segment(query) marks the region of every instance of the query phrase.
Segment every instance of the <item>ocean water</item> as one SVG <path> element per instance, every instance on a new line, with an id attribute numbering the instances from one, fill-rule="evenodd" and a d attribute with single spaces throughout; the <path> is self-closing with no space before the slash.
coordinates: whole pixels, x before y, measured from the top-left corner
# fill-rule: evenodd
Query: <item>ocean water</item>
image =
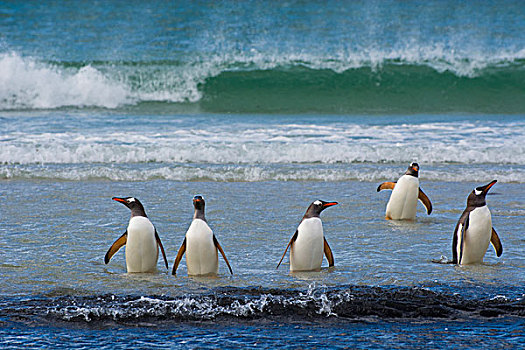
<path id="1" fill-rule="evenodd" d="M 525 342 L 525 260 L 524 255 L 525 167 L 525 6 L 519 1 L 461 3 L 444 1 L 378 2 L 220 2 L 50 2 L 0 2 L 0 336 L 3 348 L 157 348 L 457 348 L 521 348 Z M 463 267 L 432 262 L 451 258 L 452 232 L 473 188 L 498 179 L 487 199 L 495 228 L 504 244 L 500 259 L 490 246 L 483 264 Z M 114 195 L 139 197 L 161 237 L 171 267 L 167 272 L 160 260 L 156 274 L 127 274 L 123 249 L 105 266 L 103 256 L 128 225 L 129 209 L 111 200 Z M 189 278 L 184 258 L 175 277 L 169 272 L 193 214 L 192 197 L 200 194 L 206 199 L 207 217 L 235 272 L 231 276 L 221 258 L 217 278 Z M 322 213 L 325 235 L 334 253 L 336 267 L 328 269 L 326 259 L 320 272 L 289 274 L 288 256 L 279 270 L 275 268 L 308 205 L 316 199 L 340 202 Z M 380 182 L 398 180 L 412 160 L 420 164 L 420 185 L 435 206 L 431 216 L 419 204 L 416 222 L 394 222 L 383 219 L 389 191 L 375 192 Z"/>

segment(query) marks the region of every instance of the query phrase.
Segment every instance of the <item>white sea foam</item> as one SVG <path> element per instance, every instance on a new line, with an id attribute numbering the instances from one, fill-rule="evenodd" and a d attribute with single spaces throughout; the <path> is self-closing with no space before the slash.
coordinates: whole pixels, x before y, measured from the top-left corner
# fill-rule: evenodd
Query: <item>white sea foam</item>
<path id="1" fill-rule="evenodd" d="M 282 166 L 283 165 L 266 166 L 256 165 L 252 166 L 234 165 L 215 166 L 179 164 L 175 164 L 168 166 L 134 166 L 90 164 L 92 165 L 66 165 L 54 166 L 38 165 L 34 166 L 20 165 L 0 165 L 0 179 L 55 179 L 73 181 L 98 180 L 127 181 L 143 181 L 159 179 L 178 181 L 258 182 L 263 181 L 363 181 L 376 182 L 397 179 L 404 171 L 406 164 L 379 165 L 361 164 L 340 165 L 336 166 L 314 164 L 310 165 Z M 469 182 L 485 182 L 495 178 L 504 183 L 525 183 L 525 167 L 511 167 L 505 168 L 480 166 L 467 168 L 461 165 L 447 165 L 438 167 L 426 167 L 421 174 L 422 181 Z"/>
<path id="2" fill-rule="evenodd" d="M 128 88 L 124 85 L 109 79 L 96 69 L 88 65 L 78 69 L 64 69 L 29 58 L 23 58 L 15 53 L 0 54 L 0 109 L 4 110 L 15 109 L 49 109 L 67 106 L 83 107 L 90 106 L 113 108 L 132 102 Z"/>
<path id="3" fill-rule="evenodd" d="M 336 124 L 328 126 L 306 125 L 237 125 L 219 127 L 210 125 L 201 129 L 183 128 L 135 132 L 102 132 L 97 129 L 92 131 L 52 133 L 30 133 L 16 131 L 0 136 L 0 164 L 82 164 L 100 163 L 105 164 L 156 163 L 243 164 L 296 164 L 409 163 L 415 160 L 425 164 L 492 164 L 525 165 L 525 123 L 516 121 L 513 125 L 492 123 L 491 128 L 478 123 L 460 122 L 455 123 L 435 123 L 385 126 L 350 124 Z"/>
<path id="4" fill-rule="evenodd" d="M 321 291 L 310 289 L 305 293 L 300 293 L 296 296 L 287 296 L 268 294 L 263 294 L 250 298 L 241 298 L 222 304 L 214 296 L 202 296 L 198 297 L 188 296 L 170 300 L 164 300 L 151 297 L 142 297 L 122 303 L 108 303 L 95 306 L 79 305 L 71 305 L 51 307 L 47 310 L 48 314 L 56 315 L 66 320 L 79 319 L 89 322 L 94 319 L 109 318 L 114 320 L 135 319 L 142 317 L 177 317 L 201 319 L 211 319 L 224 315 L 246 317 L 264 314 L 270 306 L 278 307 L 284 310 L 297 308 L 314 310 L 317 314 L 328 317 L 337 315 L 331 311 L 333 307 L 348 301 L 349 292 L 343 292 L 331 298 Z"/>

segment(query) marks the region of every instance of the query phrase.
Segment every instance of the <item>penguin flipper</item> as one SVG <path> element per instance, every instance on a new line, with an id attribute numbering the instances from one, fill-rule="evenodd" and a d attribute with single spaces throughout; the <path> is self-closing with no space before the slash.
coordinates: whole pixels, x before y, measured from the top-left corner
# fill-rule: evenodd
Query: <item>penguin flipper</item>
<path id="1" fill-rule="evenodd" d="M 468 228 L 469 224 L 469 215 L 467 215 L 464 220 L 464 221 L 460 226 L 460 231 L 462 232 L 458 232 L 458 236 L 459 234 L 461 238 L 460 247 L 460 252 L 457 263 L 460 264 L 462 260 L 464 249 L 466 232 Z"/>
<path id="2" fill-rule="evenodd" d="M 125 233 L 114 242 L 107 252 L 104 259 L 105 264 L 108 264 L 113 255 L 123 246 L 126 244 L 127 240 L 127 230 Z"/>
<path id="3" fill-rule="evenodd" d="M 176 275 L 176 271 L 180 262 L 181 261 L 186 249 L 186 238 L 185 238 L 177 254 L 172 271 L 172 275 Z"/>
<path id="4" fill-rule="evenodd" d="M 325 237 L 324 240 L 324 253 L 328 261 L 330 267 L 334 266 L 334 259 L 332 251 Z"/>
<path id="5" fill-rule="evenodd" d="M 213 240 L 214 244 L 218 250 L 219 250 L 225 261 L 229 269 L 231 274 L 233 275 L 232 269 L 226 256 L 223 250 L 215 236 L 214 234 L 213 236 Z"/>
<path id="6" fill-rule="evenodd" d="M 393 190 L 396 184 L 396 182 L 384 182 L 378 186 L 377 191 L 378 192 L 382 190 L 389 189 L 389 190 Z"/>
<path id="7" fill-rule="evenodd" d="M 155 230 L 155 236 L 157 243 L 159 246 L 161 250 L 164 260 L 166 268 L 167 269 L 169 268 L 168 265 L 167 257 L 166 256 L 165 251 L 160 238 L 156 229 Z"/>
<path id="8" fill-rule="evenodd" d="M 277 270 L 284 258 L 288 249 L 291 245 L 297 238 L 298 234 L 298 230 L 296 230 L 294 234 L 288 244 L 276 268 Z"/>
<path id="9" fill-rule="evenodd" d="M 459 264 L 460 258 L 459 260 L 458 251 L 458 244 L 461 244 L 459 239 L 462 239 L 462 233 L 466 223 L 469 214 L 467 210 L 465 210 L 462 214 L 457 223 L 454 231 L 452 245 L 452 252 L 453 258 L 451 262 L 455 264 Z M 462 247 L 461 246 L 460 251 L 462 251 Z"/>
<path id="10" fill-rule="evenodd" d="M 502 254 L 503 250 L 501 242 L 499 237 L 497 233 L 493 227 L 492 229 L 491 237 L 490 241 L 493 246 L 497 256 L 500 257 Z"/>
<path id="11" fill-rule="evenodd" d="M 432 211 L 432 204 L 430 200 L 424 192 L 419 187 L 418 199 L 423 203 L 427 210 L 427 214 L 430 215 Z"/>
<path id="12" fill-rule="evenodd" d="M 455 228 L 453 237 L 452 246 L 452 254 L 453 256 L 452 263 L 457 264 L 458 262 L 457 250 L 458 238 L 458 231 L 460 223 L 461 222 L 458 222 Z"/>

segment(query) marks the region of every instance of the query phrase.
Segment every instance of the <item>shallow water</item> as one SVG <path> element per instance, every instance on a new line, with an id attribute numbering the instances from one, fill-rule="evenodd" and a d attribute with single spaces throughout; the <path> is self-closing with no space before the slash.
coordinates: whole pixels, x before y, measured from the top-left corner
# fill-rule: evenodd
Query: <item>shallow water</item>
<path id="1" fill-rule="evenodd" d="M 276 346 L 276 338 L 288 339 L 290 346 L 323 346 L 382 347 L 421 346 L 436 340 L 441 347 L 466 336 L 469 340 L 490 332 L 517 346 L 522 340 L 524 259 L 521 250 L 525 202 L 519 139 L 523 133 L 522 121 L 515 117 L 482 117 L 509 137 L 514 152 L 498 140 L 493 129 L 487 129 L 483 143 L 494 150 L 491 155 L 469 141 L 478 131 L 454 132 L 454 128 L 482 123 L 471 117 L 442 117 L 446 122 L 433 121 L 433 116 L 420 116 L 420 123 L 406 124 L 404 117 L 393 117 L 385 127 L 380 118 L 366 119 L 327 117 L 314 124 L 312 117 L 174 116 L 90 116 L 87 125 L 82 114 L 68 113 L 54 117 L 58 124 L 45 124 L 50 115 L 8 113 L 5 118 L 2 156 L 4 177 L 0 197 L 2 220 L 0 244 L 2 255 L 2 331 L 13 347 L 30 344 L 34 347 L 57 346 L 56 334 L 67 344 L 72 334 L 86 346 L 103 344 L 113 347 L 104 340 L 117 331 L 122 344 L 149 347 L 160 342 L 176 347 L 244 347 L 252 343 L 268 348 Z M 126 229 L 130 210 L 110 199 L 114 196 L 134 196 L 140 199 L 161 237 L 171 266 L 193 214 L 192 198 L 199 193 L 206 199 L 208 220 L 232 264 L 234 275 L 230 276 L 221 258 L 219 278 L 187 278 L 184 259 L 175 278 L 159 262 L 157 274 L 127 274 L 123 250 L 107 265 L 102 261 L 106 250 Z M 500 180 L 486 198 L 505 251 L 499 259 L 490 247 L 483 265 L 459 267 L 431 261 L 451 259 L 452 232 L 472 188 L 496 177 Z M 420 204 L 416 222 L 385 221 L 383 214 L 390 192 L 376 192 L 377 184 L 401 176 L 411 155 L 401 155 L 407 161 L 399 163 L 382 140 L 394 139 L 401 128 L 397 143 L 405 150 L 415 131 L 427 130 L 417 137 L 428 139 L 429 147 L 414 158 L 421 160 L 421 185 L 435 207 L 430 217 Z M 308 205 L 317 198 L 341 203 L 322 213 L 326 237 L 335 255 L 335 268 L 324 267 L 321 272 L 289 274 L 288 257 L 279 269 L 274 268 Z M 391 161 L 355 161 L 356 147 L 382 148 Z M 488 162 L 478 162 L 475 157 L 461 162 L 447 161 L 462 153 L 482 153 Z M 171 152 L 188 146 L 186 158 L 200 157 L 195 164 L 183 159 L 174 163 Z M 452 131 L 457 144 L 446 154 L 441 147 Z M 254 149 L 239 154 L 234 150 L 247 144 Z M 365 139 L 357 137 L 359 129 L 371 134 Z M 517 157 L 499 159 L 506 152 L 516 153 Z M 143 159 L 144 154 L 154 154 L 153 160 Z M 414 331 L 427 335 L 413 339 Z M 313 139 L 320 150 L 309 148 Z M 432 333 L 430 329 L 443 329 L 442 333 Z M 318 160 L 305 161 L 305 154 Z M 20 162 L 7 160 L 14 155 Z M 197 122 L 201 131 L 193 131 Z M 487 347 L 497 343 L 487 340 Z"/>
<path id="2" fill-rule="evenodd" d="M 524 189 L 522 184 L 497 184 L 497 191 L 487 199 L 493 214 L 493 223 L 503 242 L 504 254 L 498 259 L 490 248 L 483 265 L 461 267 L 432 263 L 443 255 L 450 257 L 452 231 L 465 203 L 465 196 L 475 184 L 464 183 L 422 182 L 422 187 L 434 203 L 434 212 L 428 217 L 421 205 L 416 222 L 395 222 L 383 220 L 383 212 L 388 194 L 375 192 L 376 182 L 177 182 L 162 180 L 139 182 L 14 180 L 3 182 L 2 203 L 11 203 L 3 206 L 2 251 L 2 319 L 6 327 L 20 329 L 28 338 L 15 337 L 12 344 L 58 344 L 50 334 L 61 334 L 66 339 L 75 333 L 88 347 L 120 329 L 119 338 L 125 345 L 133 344 L 138 335 L 144 347 L 155 343 L 154 333 L 161 332 L 163 341 L 174 346 L 215 346 L 242 347 L 253 342 L 265 347 L 277 346 L 274 337 L 293 339 L 290 346 L 341 346 L 349 341 L 359 347 L 361 337 L 369 339 L 380 335 L 379 348 L 385 344 L 418 346 L 437 337 L 442 345 L 461 339 L 461 332 L 478 336 L 484 333 L 511 334 L 502 324 L 508 323 L 514 335 L 504 341 L 515 345 L 522 342 L 524 260 L 520 250 L 524 240 L 520 233 L 524 208 L 519 196 Z M 151 274 L 126 274 L 123 250 L 116 254 L 108 265 L 104 265 L 103 256 L 111 244 L 126 228 L 130 210 L 109 199 L 114 195 L 124 196 L 132 194 L 141 199 L 150 218 L 158 229 L 171 265 L 191 219 L 193 194 L 202 194 L 207 201 L 207 218 L 225 251 L 234 271 L 231 277 L 221 259 L 219 278 L 190 278 L 186 276 L 184 259 L 176 276 L 171 276 L 159 261 L 159 272 Z M 311 199 L 338 200 L 340 204 L 322 213 L 326 236 L 335 255 L 335 267 L 312 273 L 289 273 L 287 261 L 276 271 L 277 262 Z M 407 333 L 427 334 L 415 339 Z M 4 335 L 10 339 L 12 332 L 4 328 Z M 469 319 L 470 330 L 461 329 Z M 430 332 L 441 327 L 442 335 Z"/>
<path id="3" fill-rule="evenodd" d="M 491 248 L 487 254 L 484 266 L 455 267 L 430 263 L 444 255 L 451 258 L 451 239 L 455 224 L 464 208 L 466 195 L 475 184 L 426 182 L 421 185 L 434 203 L 434 212 L 428 217 L 420 204 L 417 222 L 396 222 L 384 220 L 383 214 L 388 192 L 375 193 L 376 183 L 358 182 L 259 182 L 255 183 L 181 182 L 158 180 L 146 182 L 85 182 L 3 181 L 3 231 L 1 244 L 4 248 L 3 293 L 13 295 L 50 293 L 54 295 L 106 293 L 132 294 L 143 293 L 178 295 L 185 292 L 218 286 L 285 288 L 304 287 L 314 283 L 330 286 L 353 284 L 413 286 L 438 282 L 449 285 L 482 283 L 489 286 L 520 286 L 525 275 L 518 273 L 525 265 L 525 261 L 521 254 L 523 202 L 516 197 L 524 192 L 523 184 L 497 184 L 496 193 L 487 199 L 493 215 L 493 223 L 503 242 L 504 256 L 498 260 Z M 151 220 L 156 225 L 171 265 L 193 215 L 192 196 L 202 194 L 207 202 L 207 219 L 225 250 L 234 270 L 234 276 L 229 276 L 225 264 L 221 262 L 221 278 L 188 279 L 185 275 L 185 264 L 181 265 L 177 279 L 166 273 L 159 262 L 159 274 L 126 274 L 123 252 L 118 253 L 108 265 L 104 266 L 103 257 L 107 249 L 126 229 L 129 213 L 127 208 L 111 200 L 112 196 L 135 196 L 142 201 Z M 289 275 L 287 264 L 275 271 L 276 265 L 309 203 L 317 198 L 338 201 L 339 205 L 322 212 L 325 234 L 334 252 L 337 268 L 319 273 Z"/>
<path id="4" fill-rule="evenodd" d="M 185 137 L 191 128 L 190 117 L 175 116 L 158 118 L 94 116 L 82 132 L 75 131 L 83 116 L 69 113 L 56 125 L 45 125 L 39 132 L 31 128 L 41 116 L 8 114 L 2 127 L 15 130 L 2 141 L 3 159 L 24 153 L 20 162 L 4 160 L 0 197 L 2 221 L 0 238 L 2 291 L 1 331 L 14 347 L 30 344 L 34 347 L 57 346 L 57 338 L 67 344 L 72 334 L 86 346 L 115 346 L 104 339 L 117 333 L 124 346 L 149 347 L 160 343 L 175 347 L 244 347 L 253 342 L 270 349 L 278 344 L 275 339 L 289 339 L 290 346 L 417 347 L 433 342 L 443 347 L 465 337 L 475 346 L 477 337 L 492 334 L 484 344 L 492 347 L 500 336 L 509 347 L 523 343 L 523 281 L 525 277 L 522 230 L 525 211 L 523 169 L 520 151 L 523 125 L 516 117 L 482 117 L 512 139 L 511 145 L 500 143 L 491 128 L 481 141 L 494 151 L 487 153 L 469 141 L 477 132 L 455 132 L 456 143 L 447 154 L 442 148 L 449 133 L 432 132 L 428 149 L 419 153 L 421 187 L 432 201 L 434 209 L 429 217 L 420 203 L 416 222 L 396 222 L 383 219 L 389 191 L 376 192 L 377 184 L 401 176 L 412 156 L 405 154 L 406 162 L 397 162 L 394 157 L 388 162 L 347 160 L 345 147 L 383 147 L 386 157 L 393 157 L 379 138 L 355 139 L 355 130 L 369 129 L 393 138 L 390 128 L 373 127 L 370 122 L 338 117 L 313 124 L 310 116 L 295 116 L 295 123 L 272 116 L 265 124 L 261 116 L 245 119 L 239 116 L 198 116 L 203 133 Z M 130 211 L 110 198 L 114 196 L 135 196 L 142 201 L 164 244 L 171 266 L 193 214 L 192 198 L 199 193 L 207 202 L 207 218 L 235 271 L 231 277 L 221 258 L 219 278 L 187 278 L 184 259 L 175 278 L 159 262 L 157 274 L 126 274 L 124 251 L 118 252 L 107 266 L 102 262 L 106 250 L 126 229 Z M 487 197 L 495 228 L 502 239 L 504 253 L 498 259 L 490 246 L 484 264 L 460 267 L 432 262 L 450 259 L 453 229 L 473 188 L 494 179 L 500 180 Z M 279 269 L 275 268 L 308 205 L 317 198 L 341 203 L 322 213 L 325 235 L 334 253 L 336 267 L 312 273 L 289 273 L 287 259 Z M 414 131 L 427 128 L 449 130 L 478 123 L 473 115 L 439 123 L 422 118 L 422 124 L 407 124 L 399 118 L 394 127 L 404 129 L 399 148 L 406 147 Z M 168 154 L 190 142 L 187 155 L 201 155 L 197 163 L 174 162 Z M 472 159 L 460 162 L 448 161 L 462 152 L 483 154 L 487 162 Z M 248 141 L 254 149 L 239 155 L 230 152 Z M 309 147 L 312 139 L 320 145 L 317 153 Z M 315 162 L 304 161 L 305 153 L 318 158 Z M 262 126 L 261 138 L 249 134 Z M 131 139 L 116 137 L 113 128 Z M 517 157 L 497 157 L 513 151 Z M 154 159 L 144 160 L 143 154 L 154 154 Z M 286 135 L 276 141 L 270 140 L 273 135 Z M 128 129 L 143 129 L 142 135 Z M 342 145 L 329 152 L 331 144 Z M 233 129 L 239 128 L 239 141 Z M 170 136 L 177 131 L 182 138 Z M 414 331 L 423 335 L 414 339 Z"/>

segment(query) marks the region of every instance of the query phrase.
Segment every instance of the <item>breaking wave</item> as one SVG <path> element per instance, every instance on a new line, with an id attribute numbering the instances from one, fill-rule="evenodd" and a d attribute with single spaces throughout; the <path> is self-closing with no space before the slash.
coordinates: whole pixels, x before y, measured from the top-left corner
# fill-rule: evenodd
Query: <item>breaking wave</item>
<path id="1" fill-rule="evenodd" d="M 523 94 L 525 87 L 525 51 L 499 53 L 497 57 L 474 53 L 470 56 L 457 57 L 439 48 L 411 48 L 400 51 L 347 53 L 331 57 L 302 54 L 250 54 L 197 57 L 187 61 L 119 61 L 67 62 L 47 61 L 21 56 L 15 52 L 0 53 L 0 111 L 68 108 L 151 109 L 153 104 L 157 109 L 175 112 L 183 111 L 251 113 L 425 113 L 456 112 L 493 113 L 523 113 L 525 109 Z"/>

